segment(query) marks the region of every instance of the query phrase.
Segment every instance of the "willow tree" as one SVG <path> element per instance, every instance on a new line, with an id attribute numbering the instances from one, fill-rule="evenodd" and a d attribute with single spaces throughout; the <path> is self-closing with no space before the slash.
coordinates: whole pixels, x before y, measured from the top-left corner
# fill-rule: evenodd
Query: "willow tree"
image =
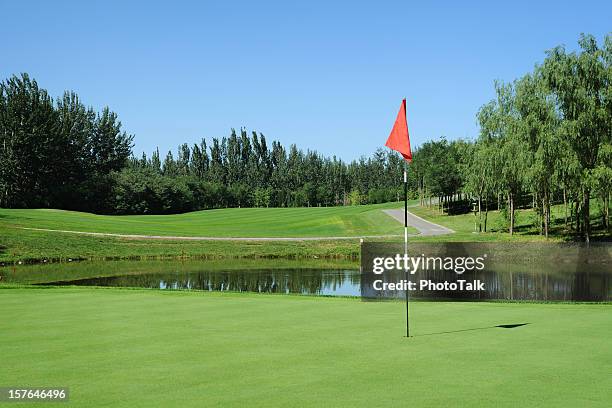
<path id="1" fill-rule="evenodd" d="M 477 222 L 479 231 L 487 231 L 488 212 L 490 207 L 490 200 L 496 196 L 501 190 L 499 182 L 501 176 L 499 163 L 500 157 L 498 147 L 498 139 L 501 131 L 497 117 L 497 101 L 492 101 L 482 106 L 478 112 L 477 117 L 480 127 L 480 134 L 478 139 L 474 145 L 473 153 L 470 158 L 471 159 L 467 169 L 465 189 L 468 193 L 476 197 L 477 203 Z"/>
<path id="2" fill-rule="evenodd" d="M 541 230 L 547 238 L 549 233 L 551 196 L 552 192 L 551 184 L 558 159 L 558 138 L 559 118 L 556 112 L 554 99 L 548 90 L 542 78 L 540 69 L 536 69 L 533 75 L 526 75 L 516 83 L 515 105 L 519 116 L 517 123 L 519 136 L 528 144 L 527 154 L 529 161 L 527 173 L 535 197 L 538 197 L 539 212 L 541 216 Z"/>
<path id="3" fill-rule="evenodd" d="M 605 39 L 605 48 L 601 49 L 593 36 L 582 34 L 579 41 L 580 52 L 566 52 L 565 48 L 560 46 L 548 51 L 543 66 L 544 77 L 549 87 L 556 97 L 563 119 L 561 127 L 563 135 L 576 155 L 580 166 L 580 173 L 582 202 L 580 209 L 585 241 L 589 242 L 591 234 L 590 205 L 593 172 L 597 165 L 600 149 L 603 144 L 610 141 L 611 134 L 610 125 L 610 110 L 612 94 L 610 90 L 610 36 Z"/>
<path id="4" fill-rule="evenodd" d="M 493 176 L 497 181 L 498 192 L 504 194 L 506 199 L 506 208 L 509 234 L 514 234 L 516 203 L 522 193 L 527 166 L 526 152 L 528 148 L 525 142 L 520 136 L 519 118 L 515 105 L 515 91 L 513 85 L 495 82 L 496 98 L 483 107 L 479 115 L 479 120 L 481 124 L 481 138 L 489 142 L 492 147 L 490 151 L 502 165 L 497 166 Z"/>
<path id="5" fill-rule="evenodd" d="M 612 143 L 604 143 L 599 151 L 598 163 L 592 173 L 592 187 L 599 195 L 602 201 L 602 223 L 605 228 L 610 229 L 610 195 L 612 191 Z"/>
<path id="6" fill-rule="evenodd" d="M 571 225 L 569 221 L 578 217 L 571 217 L 579 213 L 570 208 L 569 204 L 578 200 L 580 196 L 581 181 L 580 176 L 580 164 L 566 139 L 560 136 L 557 140 L 557 151 L 558 155 L 555 170 L 552 180 L 552 184 L 560 188 L 563 201 L 564 211 L 564 226 L 567 231 Z"/>

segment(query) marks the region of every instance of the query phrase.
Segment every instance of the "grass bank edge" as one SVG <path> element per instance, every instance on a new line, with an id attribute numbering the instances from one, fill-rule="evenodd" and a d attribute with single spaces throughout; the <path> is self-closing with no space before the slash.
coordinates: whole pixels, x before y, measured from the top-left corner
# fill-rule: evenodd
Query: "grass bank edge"
<path id="1" fill-rule="evenodd" d="M 8 228 L 0 229 L 0 266 L 22 263 L 64 262 L 88 260 L 165 260 L 198 259 L 206 260 L 225 259 L 347 259 L 359 263 L 359 240 L 301 241 L 186 241 L 164 240 L 144 240 L 110 237 L 81 236 L 40 231 L 17 230 Z"/>
<path id="2" fill-rule="evenodd" d="M 288 297 L 293 298 L 320 300 L 333 299 L 362 302 L 362 296 L 288 293 L 258 293 L 232 290 L 224 291 L 212 291 L 197 289 L 162 290 L 155 288 L 133 287 L 84 286 L 72 285 L 34 285 L 23 283 L 14 283 L 6 284 L 0 283 L 0 290 L 37 290 L 66 292 L 94 290 L 92 291 L 158 293 L 166 295 L 178 294 L 180 296 L 184 295 L 222 297 L 272 298 L 276 299 Z M 449 299 L 442 300 L 438 299 L 428 299 L 410 298 L 410 304 L 417 303 L 423 304 L 430 303 L 446 303 L 450 304 L 461 303 L 472 303 L 496 305 L 512 304 L 527 305 L 607 305 L 612 306 L 612 301 L 585 301 L 551 300 L 489 299 L 480 301 Z M 405 303 L 404 299 L 393 299 L 377 300 L 374 302 L 393 303 Z"/>

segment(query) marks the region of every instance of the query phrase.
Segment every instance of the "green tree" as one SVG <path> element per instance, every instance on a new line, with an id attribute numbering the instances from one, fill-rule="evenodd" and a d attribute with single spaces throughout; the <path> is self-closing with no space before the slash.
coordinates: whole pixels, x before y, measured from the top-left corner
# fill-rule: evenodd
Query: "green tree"
<path id="1" fill-rule="evenodd" d="M 62 149 L 67 146 L 62 143 L 58 129 L 58 118 L 51 98 L 44 89 L 39 88 L 37 82 L 24 73 L 19 76 L 13 76 L 0 85 L 0 205 L 8 207 L 45 207 L 51 204 L 49 194 L 60 176 L 57 166 L 58 154 L 62 154 Z"/>
<path id="2" fill-rule="evenodd" d="M 527 170 L 527 176 L 530 180 L 535 196 L 541 200 L 541 210 L 544 235 L 548 238 L 550 221 L 550 212 L 552 188 L 551 184 L 558 163 L 559 153 L 559 125 L 560 121 L 555 108 L 554 99 L 546 87 L 541 75 L 540 70 L 536 70 L 535 75 L 527 75 L 517 82 L 515 103 L 519 114 L 518 127 L 519 134 L 528 145 L 529 166 Z"/>
<path id="3" fill-rule="evenodd" d="M 543 65 L 544 78 L 557 99 L 562 117 L 561 131 L 576 155 L 580 168 L 582 200 L 581 206 L 582 230 L 585 240 L 589 242 L 591 233 L 590 204 L 592 185 L 591 179 L 598 160 L 600 147 L 611 138 L 610 122 L 611 102 L 612 93 L 610 89 L 610 36 L 606 37 L 604 50 L 600 48 L 593 36 L 582 34 L 579 41 L 580 52 L 568 52 L 561 46 L 549 51 Z"/>

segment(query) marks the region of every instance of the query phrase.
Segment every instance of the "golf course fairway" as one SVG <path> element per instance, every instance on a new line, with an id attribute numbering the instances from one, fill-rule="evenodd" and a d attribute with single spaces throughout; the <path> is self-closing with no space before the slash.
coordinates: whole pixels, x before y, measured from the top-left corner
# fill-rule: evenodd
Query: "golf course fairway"
<path id="1" fill-rule="evenodd" d="M 359 253 L 359 237 L 400 237 L 403 232 L 402 224 L 383 211 L 401 207 L 401 203 L 393 203 L 336 207 L 285 208 L 229 208 L 168 215 L 136 215 L 132 216 L 102 215 L 81 212 L 45 209 L 0 209 L 0 266 L 4 263 L 26 263 L 78 259 L 219 258 L 251 257 L 264 258 L 311 258 L 315 257 L 356 258 Z M 513 235 L 501 231 L 473 234 L 474 216 L 470 214 L 449 216 L 439 214 L 436 210 L 417 206 L 418 200 L 409 201 L 410 211 L 423 219 L 453 230 L 451 234 L 427 236 L 409 225 L 411 239 L 425 242 L 520 241 L 543 241 L 544 237 L 527 225 L 533 216 L 533 210 L 521 210 L 517 226 L 523 230 Z M 500 225 L 500 211 L 490 211 L 490 226 Z M 557 225 L 549 240 L 558 241 L 567 238 Z M 553 205 L 553 213 L 559 217 L 562 207 Z M 594 204 L 592 208 L 595 214 L 598 207 Z M 146 239 L 152 236 L 164 239 Z"/>
<path id="2" fill-rule="evenodd" d="M 170 236 L 241 237 L 322 237 L 398 234 L 401 232 L 397 221 L 380 210 L 388 208 L 398 208 L 402 203 L 392 203 L 357 206 L 329 207 L 272 208 L 233 208 L 206 210 L 172 215 L 146 215 L 110 216 L 71 211 L 40 209 L 0 209 L 0 225 L 19 227 L 120 234 L 136 234 Z"/>
<path id="3" fill-rule="evenodd" d="M 111 216 L 71 211 L 40 209 L 0 209 L 0 263 L 39 262 L 50 260 L 87 259 L 170 258 L 203 257 L 207 258 L 228 257 L 339 257 L 354 258 L 359 252 L 359 237 L 401 235 L 401 224 L 382 210 L 399 207 L 401 202 L 373 205 L 334 207 L 288 208 L 234 208 L 200 211 L 181 214 L 167 215 Z M 260 242 L 227 241 L 228 238 L 259 238 Z M 67 233 L 62 231 L 67 231 L 102 234 L 119 234 L 114 236 Z M 176 237 L 210 237 L 204 240 L 175 239 Z M 166 239 L 146 239 L 146 236 L 168 237 Z M 409 226 L 409 233 L 418 234 L 417 230 Z M 267 240 L 269 238 L 279 238 L 282 240 Z M 281 241 L 290 237 L 291 241 Z"/>
<path id="4" fill-rule="evenodd" d="M 0 383 L 10 385 L 69 387 L 69 406 L 159 407 L 242 406 L 432 406 L 506 407 L 527 406 L 609 406 L 610 368 L 612 364 L 612 314 L 609 304 L 568 304 L 415 302 L 411 304 L 413 338 L 404 338 L 403 302 L 364 302 L 354 299 L 271 295 L 86 288 L 5 288 L 0 289 L 1 364 Z M 528 323 L 510 330 L 494 325 Z"/>

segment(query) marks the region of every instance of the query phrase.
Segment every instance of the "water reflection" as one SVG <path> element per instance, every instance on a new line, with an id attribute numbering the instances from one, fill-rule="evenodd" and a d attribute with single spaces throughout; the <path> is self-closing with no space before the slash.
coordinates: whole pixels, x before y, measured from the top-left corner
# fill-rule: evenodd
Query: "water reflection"
<path id="1" fill-rule="evenodd" d="M 251 270 L 167 272 L 142 273 L 59 281 L 44 283 L 52 285 L 104 286 L 115 287 L 138 287 L 168 290 L 195 290 L 341 296 L 362 296 L 376 298 L 381 296 L 371 290 L 372 280 L 380 278 L 376 275 L 362 274 L 358 270 L 344 269 L 293 269 L 265 269 Z M 485 291 L 433 291 L 423 290 L 410 292 L 411 297 L 430 299 L 490 300 L 495 299 L 553 301 L 612 301 L 612 274 L 606 270 L 596 269 L 580 272 L 554 270 L 540 266 L 531 268 L 515 268 L 511 270 L 490 270 L 458 275 L 453 272 L 436 271 L 420 272 L 412 279 L 427 279 L 435 282 L 454 281 L 458 279 L 473 280 L 480 280 L 485 283 Z M 382 297 L 389 298 L 400 298 L 404 296 L 404 291 L 387 291 Z M 397 276 L 385 275 L 385 281 L 396 281 L 403 278 L 401 271 Z"/>
<path id="2" fill-rule="evenodd" d="M 454 272 L 436 271 L 421 271 L 408 279 L 419 284 L 421 280 L 430 281 L 435 283 L 456 282 L 460 279 L 468 282 L 479 281 L 484 283 L 485 290 L 475 291 L 427 290 L 410 291 L 410 296 L 424 299 L 473 300 L 521 300 L 544 301 L 612 301 L 612 274 L 606 271 L 596 270 L 586 272 L 550 271 L 535 270 L 531 272 L 524 271 L 492 270 L 469 272 L 457 276 Z M 381 279 L 386 282 L 396 282 L 405 278 L 404 272 L 394 272 L 381 275 L 363 274 L 361 282 L 362 296 L 369 299 L 400 298 L 405 298 L 405 291 L 374 291 L 373 286 L 374 279 Z"/>
<path id="3" fill-rule="evenodd" d="M 265 269 L 267 270 L 229 271 L 210 271 L 179 273 L 145 273 L 61 281 L 46 283 L 46 285 L 65 285 L 152 288 L 166 290 L 193 290 L 247 292 L 316 295 L 345 296 L 359 296 L 360 276 L 358 272 L 353 270 L 288 269 Z"/>
<path id="4" fill-rule="evenodd" d="M 426 287 L 422 290 L 409 292 L 410 296 L 431 299 L 485 300 L 489 299 L 555 301 L 611 301 L 612 247 L 607 243 L 586 245 L 582 243 L 514 242 L 484 242 L 413 243 L 410 248 L 410 257 L 423 262 L 415 275 L 405 276 L 403 271 L 385 267 L 382 276 L 373 273 L 375 263 L 385 259 L 393 259 L 404 252 L 402 244 L 393 242 L 368 242 L 361 245 L 361 267 L 362 273 L 361 288 L 362 296 L 367 299 L 394 298 L 405 297 L 405 291 L 374 291 L 373 283 L 379 279 L 389 283 L 401 281 L 406 278 L 420 286 L 421 282 L 452 283 L 462 280 L 469 282 L 476 281 L 484 283 L 485 289 L 480 291 L 434 290 Z M 437 270 L 422 270 L 422 268 L 436 268 L 435 263 L 429 264 L 425 259 L 452 260 L 450 267 L 437 266 Z M 481 271 L 467 266 L 467 259 L 481 259 Z M 455 273 L 453 265 L 455 261 L 461 261 L 459 274 Z M 405 266 L 391 266 L 401 269 Z"/>

